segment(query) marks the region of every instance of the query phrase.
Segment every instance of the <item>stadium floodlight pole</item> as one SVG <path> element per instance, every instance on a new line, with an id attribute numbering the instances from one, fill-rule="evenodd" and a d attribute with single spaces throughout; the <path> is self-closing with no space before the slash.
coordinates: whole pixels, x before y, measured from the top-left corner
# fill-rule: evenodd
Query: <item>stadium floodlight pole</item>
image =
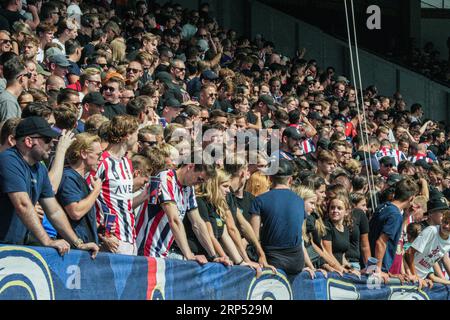
<path id="1" fill-rule="evenodd" d="M 349 50 L 353 82 L 354 82 L 356 92 L 358 92 L 357 87 L 357 83 L 358 79 L 356 78 L 355 69 L 355 65 L 353 57 L 351 38 L 350 26 L 348 12 L 347 0 L 344 0 L 345 11 Z M 371 204 L 374 211 L 377 205 L 375 194 L 372 190 L 375 190 L 374 184 L 373 175 L 371 176 L 367 167 L 369 166 L 371 172 L 373 172 L 372 163 L 370 160 L 368 161 L 366 152 L 363 152 L 364 160 L 366 167 L 366 173 L 368 181 L 369 192 Z M 362 140 L 363 147 L 367 150 L 367 146 L 369 146 L 369 140 L 367 132 L 367 127 L 364 106 L 363 108 L 362 117 L 363 121 L 359 121 L 359 127 Z M 359 119 L 361 119 L 361 113 L 360 109 L 358 93 L 356 95 L 356 105 Z M 359 59 L 357 45 L 356 34 L 356 30 L 354 30 L 356 57 L 357 61 Z M 361 91 L 362 91 L 361 77 L 360 70 L 358 69 L 359 83 Z M 363 126 L 362 122 L 366 123 L 365 124 L 365 133 L 363 130 Z M 353 25 L 355 25 L 354 15 L 353 17 Z M 363 97 L 361 93 L 361 102 L 363 102 Z M 351 3 L 353 12 L 353 0 Z M 358 62 L 358 68 L 359 68 L 359 60 Z"/>

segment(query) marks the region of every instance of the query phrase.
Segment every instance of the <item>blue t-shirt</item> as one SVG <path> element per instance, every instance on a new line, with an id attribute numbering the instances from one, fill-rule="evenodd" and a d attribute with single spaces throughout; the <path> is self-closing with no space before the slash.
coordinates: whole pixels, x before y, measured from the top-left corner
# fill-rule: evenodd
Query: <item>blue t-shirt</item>
<path id="1" fill-rule="evenodd" d="M 32 204 L 35 205 L 39 199 L 55 197 L 54 195 L 46 167 L 39 162 L 32 166 L 27 163 L 17 149 L 14 147 L 0 153 L 0 242 L 15 244 L 23 244 L 26 239 L 28 230 L 16 213 L 15 209 L 7 194 L 9 193 L 22 192 L 26 192 L 30 197 Z"/>
<path id="2" fill-rule="evenodd" d="M 383 259 L 382 268 L 382 272 L 388 272 L 394 260 L 399 239 L 401 234 L 403 217 L 398 207 L 397 207 L 390 202 L 386 202 L 378 207 L 369 223 L 369 239 L 371 251 L 374 255 L 376 242 L 382 233 L 386 234 L 389 238 L 387 245 L 386 252 Z"/>
<path id="3" fill-rule="evenodd" d="M 77 128 L 75 128 L 79 131 L 77 132 L 83 133 L 85 130 L 85 123 L 80 120 L 78 120 L 77 123 Z"/>
<path id="4" fill-rule="evenodd" d="M 274 189 L 255 198 L 250 209 L 250 214 L 260 215 L 262 224 L 260 234 L 261 244 L 266 247 L 287 248 L 291 248 L 299 246 L 302 242 L 302 227 L 304 219 L 304 201 L 296 194 L 290 190 L 286 189 Z"/>
<path id="5" fill-rule="evenodd" d="M 62 178 L 56 197 L 61 206 L 64 207 L 72 203 L 81 201 L 87 197 L 90 193 L 89 187 L 85 179 L 76 171 L 70 167 L 65 167 L 64 169 Z M 98 243 L 97 227 L 94 206 L 78 221 L 72 220 L 69 216 L 68 218 L 76 234 L 85 242 L 94 242 Z"/>

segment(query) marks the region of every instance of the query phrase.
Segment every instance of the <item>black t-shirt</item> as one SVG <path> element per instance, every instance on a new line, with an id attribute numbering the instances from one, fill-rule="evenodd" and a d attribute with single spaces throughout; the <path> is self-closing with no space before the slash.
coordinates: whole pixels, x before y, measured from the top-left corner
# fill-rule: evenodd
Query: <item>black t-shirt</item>
<path id="1" fill-rule="evenodd" d="M 206 222 L 210 222 L 212 227 L 215 238 L 219 240 L 222 236 L 224 231 L 225 224 L 224 220 L 220 217 L 213 206 L 206 199 L 202 197 L 197 197 L 198 210 L 200 215 L 202 219 Z M 200 243 L 197 238 L 192 228 L 189 218 L 185 218 L 183 221 L 190 249 L 196 255 L 201 254 L 208 255 L 206 251 Z"/>
<path id="2" fill-rule="evenodd" d="M 10 31 L 10 27 L 9 23 L 7 19 L 1 15 L 1 12 L 0 15 L 0 30 L 3 30 Z"/>
<path id="3" fill-rule="evenodd" d="M 105 105 L 103 115 L 109 119 L 110 120 L 114 117 L 118 115 L 122 115 L 126 114 L 126 107 L 123 105 L 119 103 L 118 104 L 114 104 L 107 102 Z"/>
<path id="4" fill-rule="evenodd" d="M 250 221 L 251 216 L 249 212 L 252 203 L 255 198 L 255 196 L 249 192 L 245 191 L 244 190 L 243 197 L 241 198 L 235 197 L 238 208 L 241 209 L 244 216 L 247 221 Z"/>
<path id="5" fill-rule="evenodd" d="M 342 264 L 343 262 L 343 257 L 350 248 L 350 236 L 348 227 L 344 226 L 344 231 L 342 232 L 336 229 L 336 228 L 330 220 L 325 220 L 325 224 L 327 228 L 327 233 L 323 239 L 332 242 L 332 249 L 334 257 Z"/>
<path id="6" fill-rule="evenodd" d="M 312 213 L 306 217 L 306 230 L 308 235 L 312 236 L 312 240 L 317 246 L 321 247 L 321 242 L 322 238 L 316 228 L 316 221 L 318 218 L 318 213 L 314 212 Z"/>
<path id="7" fill-rule="evenodd" d="M 0 8 L 0 15 L 4 17 L 9 23 L 10 28 L 12 28 L 13 24 L 17 21 L 26 21 L 26 19 L 23 15 L 16 11 L 11 11 L 4 9 Z"/>
<path id="8" fill-rule="evenodd" d="M 353 209 L 352 212 L 353 222 L 353 226 L 352 231 L 350 234 L 350 246 L 346 254 L 346 257 L 349 262 L 359 262 L 361 253 L 360 252 L 360 239 L 361 235 L 369 233 L 369 226 L 368 219 L 366 215 L 363 210 L 357 209 Z"/>

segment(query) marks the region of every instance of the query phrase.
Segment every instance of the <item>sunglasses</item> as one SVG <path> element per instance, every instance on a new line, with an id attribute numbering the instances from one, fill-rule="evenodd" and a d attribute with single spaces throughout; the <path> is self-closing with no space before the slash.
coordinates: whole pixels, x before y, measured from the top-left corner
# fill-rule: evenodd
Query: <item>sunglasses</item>
<path id="1" fill-rule="evenodd" d="M 12 42 L 12 40 L 8 39 L 0 39 L 0 43 L 3 44 L 7 44 L 7 43 L 11 44 Z"/>
<path id="2" fill-rule="evenodd" d="M 47 144 L 48 144 L 54 139 L 50 137 L 36 136 L 30 136 L 30 138 L 38 139 L 42 139 L 46 145 Z"/>
<path id="3" fill-rule="evenodd" d="M 116 91 L 114 87 L 106 86 L 104 86 L 103 89 L 104 91 L 108 91 L 112 93 L 114 93 Z"/>
<path id="4" fill-rule="evenodd" d="M 210 96 L 208 97 L 212 97 L 210 98 L 214 97 L 218 97 L 218 94 L 216 93 L 212 93 L 208 95 Z"/>
<path id="5" fill-rule="evenodd" d="M 142 70 L 132 68 L 128 68 L 126 69 L 127 73 L 132 73 L 130 72 L 137 73 L 139 72 L 142 71 Z"/>
<path id="6" fill-rule="evenodd" d="M 146 145 L 150 147 L 152 147 L 156 145 L 157 145 L 157 141 L 140 141 L 141 143 Z"/>

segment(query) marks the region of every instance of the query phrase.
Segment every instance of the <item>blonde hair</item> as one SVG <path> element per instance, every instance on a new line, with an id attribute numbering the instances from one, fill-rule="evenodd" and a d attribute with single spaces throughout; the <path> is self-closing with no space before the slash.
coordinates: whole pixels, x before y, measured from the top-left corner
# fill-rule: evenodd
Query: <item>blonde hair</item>
<path id="1" fill-rule="evenodd" d="M 222 218 L 222 220 L 226 221 L 227 214 L 226 214 L 229 209 L 228 205 L 226 201 L 226 197 L 220 192 L 220 187 L 222 184 L 231 180 L 231 175 L 226 172 L 222 169 L 216 169 L 216 176 L 208 180 L 200 186 L 199 196 L 204 198 L 208 202 L 214 206 L 218 215 Z"/>
<path id="2" fill-rule="evenodd" d="M 317 197 L 316 193 L 312 189 L 302 185 L 300 185 L 292 188 L 293 193 L 294 192 L 305 201 L 315 198 L 317 199 Z M 310 242 L 310 237 L 307 233 L 306 226 L 306 218 L 302 226 L 302 237 L 305 242 L 308 243 Z"/>
<path id="3" fill-rule="evenodd" d="M 257 196 L 266 192 L 269 191 L 271 183 L 269 178 L 261 172 L 257 171 L 257 172 L 253 173 L 250 177 L 246 184 L 245 191 L 249 192 L 255 196 Z"/>
<path id="4" fill-rule="evenodd" d="M 300 185 L 301 186 L 296 186 L 292 188 L 292 192 L 293 191 L 301 198 L 305 201 L 313 198 L 317 198 L 316 192 L 312 189 L 306 186 Z M 327 228 L 326 228 L 321 215 L 319 214 L 318 214 L 315 220 L 316 220 L 314 226 L 319 234 L 320 237 L 324 237 L 327 233 Z M 302 228 L 303 240 L 305 240 L 308 244 L 311 240 L 311 237 L 307 234 L 306 229 L 306 218 L 303 224 Z"/>
<path id="5" fill-rule="evenodd" d="M 123 38 L 117 38 L 112 41 L 111 41 L 110 45 L 112 52 L 112 61 L 118 63 L 124 60 L 126 55 L 126 46 L 125 42 Z"/>
<path id="6" fill-rule="evenodd" d="M 81 159 L 81 152 L 86 151 L 91 151 L 93 143 L 101 141 L 99 136 L 85 132 L 79 134 L 75 136 L 75 140 L 72 143 L 68 149 L 66 154 L 66 158 L 69 164 L 74 164 Z"/>
<path id="7" fill-rule="evenodd" d="M 348 171 L 353 175 L 359 175 L 361 172 L 362 167 L 361 163 L 357 160 L 355 159 L 351 159 L 346 163 L 345 168 Z"/>

